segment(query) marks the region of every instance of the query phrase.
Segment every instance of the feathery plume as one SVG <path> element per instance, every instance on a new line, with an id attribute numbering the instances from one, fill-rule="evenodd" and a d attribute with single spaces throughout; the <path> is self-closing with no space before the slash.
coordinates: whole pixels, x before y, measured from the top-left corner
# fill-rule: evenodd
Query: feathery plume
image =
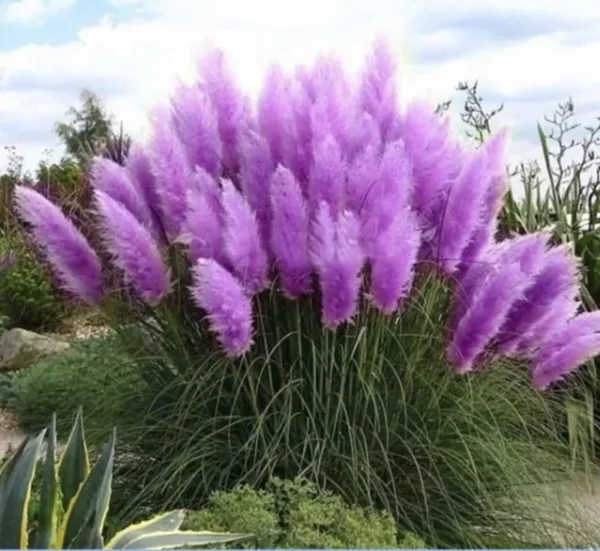
<path id="1" fill-rule="evenodd" d="M 67 291 L 88 304 L 98 304 L 103 296 L 103 284 L 101 264 L 97 255 L 81 233 L 59 208 L 33 189 L 22 186 L 16 186 L 14 191 L 17 215 L 30 226 L 35 241 L 44 253 L 62 287 Z"/>
<path id="2" fill-rule="evenodd" d="M 100 224 L 107 249 L 111 254 L 115 263 L 124 273 L 127 280 L 139 295 L 143 301 L 152 306 L 156 306 L 170 290 L 170 280 L 169 273 L 164 263 L 157 245 L 148 230 L 121 204 L 100 190 L 95 190 L 94 197 Z"/>
<path id="3" fill-rule="evenodd" d="M 309 223 L 308 210 L 301 190 L 292 172 L 287 168 L 279 166 L 273 176 L 271 184 L 271 201 L 273 216 L 271 238 L 271 248 L 276 260 L 276 265 L 282 279 L 282 286 L 285 294 L 291 298 L 295 298 L 310 291 L 312 279 L 312 268 L 310 260 L 308 247 L 309 233 Z"/>
<path id="4" fill-rule="evenodd" d="M 252 344 L 252 307 L 250 299 L 239 281 L 229 272 L 213 259 L 200 259 L 193 270 L 193 284 L 191 288 L 191 293 L 196 305 L 206 312 L 211 328 L 216 334 L 218 340 L 229 355 L 234 357 L 242 355 L 249 350 Z"/>

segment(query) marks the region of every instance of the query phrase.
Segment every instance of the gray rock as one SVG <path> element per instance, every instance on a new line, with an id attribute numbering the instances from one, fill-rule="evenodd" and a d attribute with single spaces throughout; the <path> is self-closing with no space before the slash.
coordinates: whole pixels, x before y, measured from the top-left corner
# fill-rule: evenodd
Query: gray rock
<path id="1" fill-rule="evenodd" d="M 67 350 L 71 346 L 63 341 L 57 340 L 25 330 L 16 328 L 6 331 L 0 335 L 0 372 L 13 371 L 17 371 L 27 367 L 40 360 L 46 358 L 59 354 Z"/>

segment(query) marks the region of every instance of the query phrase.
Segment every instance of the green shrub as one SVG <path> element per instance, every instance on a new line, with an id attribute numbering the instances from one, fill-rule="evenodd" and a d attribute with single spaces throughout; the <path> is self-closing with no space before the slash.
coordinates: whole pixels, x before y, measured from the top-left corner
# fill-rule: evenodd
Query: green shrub
<path id="1" fill-rule="evenodd" d="M 42 361 L 13 377 L 9 389 L 3 390 L 9 407 L 16 412 L 23 427 L 30 431 L 43 430 L 51 413 L 56 412 L 59 427 L 69 427 L 80 405 L 86 408 L 86 422 L 90 439 L 105 438 L 110 431 L 111 425 L 119 424 L 119 420 L 133 413 L 138 385 L 128 362 L 120 353 L 115 338 L 104 337 L 74 342 L 71 349 L 62 355 Z"/>
<path id="2" fill-rule="evenodd" d="M 272 479 L 266 490 L 258 491 L 246 485 L 229 492 L 218 492 L 212 495 L 207 508 L 189 515 L 186 523 L 190 528 L 253 534 L 255 539 L 245 544 L 246 548 L 270 549 L 275 548 L 418 548 L 425 547 L 423 542 L 414 536 L 397 537 L 395 523 L 389 514 L 377 512 L 369 513 L 357 507 L 349 507 L 338 497 L 330 493 L 320 493 L 316 486 L 301 480 L 289 481 Z"/>
<path id="3" fill-rule="evenodd" d="M 6 255 L 10 253 L 11 261 L 4 267 L 0 269 L 0 313 L 4 319 L 4 325 L 11 327 L 19 327 L 31 330 L 41 330 L 54 328 L 58 325 L 69 310 L 68 306 L 56 291 L 46 267 L 37 259 L 35 255 L 22 240 L 18 233 L 8 238 L 0 239 L 0 255 Z"/>

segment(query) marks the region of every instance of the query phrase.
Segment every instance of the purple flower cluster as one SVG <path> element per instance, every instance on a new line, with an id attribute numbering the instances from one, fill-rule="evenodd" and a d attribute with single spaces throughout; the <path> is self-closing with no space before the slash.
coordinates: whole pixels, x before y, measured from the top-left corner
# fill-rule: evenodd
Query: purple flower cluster
<path id="1" fill-rule="evenodd" d="M 141 299 L 155 305 L 170 291 L 170 273 L 164 261 L 164 248 L 173 242 L 184 243 L 192 268 L 192 298 L 206 314 L 219 341 L 230 355 L 244 354 L 253 340 L 252 296 L 276 284 L 290 300 L 315 291 L 320 291 L 323 323 L 331 329 L 354 318 L 363 285 L 375 308 L 389 315 L 397 311 L 411 289 L 417 266 L 436 269 L 455 283 L 456 299 L 450 322 L 449 358 L 459 372 L 472 371 L 486 354 L 530 358 L 535 386 L 546 387 L 600 351 L 600 318 L 593 314 L 577 316 L 578 274 L 576 262 L 564 248 L 550 248 L 547 234 L 537 234 L 496 244 L 496 224 L 506 186 L 505 167 L 506 133 L 500 132 L 479 149 L 453 138 L 448 120 L 435 113 L 429 104 L 414 102 L 401 111 L 397 97 L 395 60 L 386 43 L 377 42 L 356 82 L 347 75 L 338 59 L 322 56 L 310 67 L 300 67 L 291 75 L 278 66 L 270 67 L 256 106 L 239 90 L 221 51 L 212 51 L 198 63 L 198 82 L 177 87 L 168 106 L 154 112 L 151 137 L 145 146 L 135 145 L 125 167 L 99 159 L 92 170 L 98 219 L 109 252 Z M 18 190 L 19 209 L 69 290 L 89 301 L 98 301 L 101 290 L 99 263 L 93 251 L 56 208 L 26 189 Z"/>

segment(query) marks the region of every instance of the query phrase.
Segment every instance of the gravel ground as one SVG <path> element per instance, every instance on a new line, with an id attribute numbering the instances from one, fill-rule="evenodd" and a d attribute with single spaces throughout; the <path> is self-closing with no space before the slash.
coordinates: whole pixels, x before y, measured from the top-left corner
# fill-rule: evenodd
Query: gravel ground
<path id="1" fill-rule="evenodd" d="M 16 449 L 26 437 L 26 434 L 19 429 L 17 421 L 14 415 L 10 411 L 0 407 L 0 460 L 7 454 Z"/>

